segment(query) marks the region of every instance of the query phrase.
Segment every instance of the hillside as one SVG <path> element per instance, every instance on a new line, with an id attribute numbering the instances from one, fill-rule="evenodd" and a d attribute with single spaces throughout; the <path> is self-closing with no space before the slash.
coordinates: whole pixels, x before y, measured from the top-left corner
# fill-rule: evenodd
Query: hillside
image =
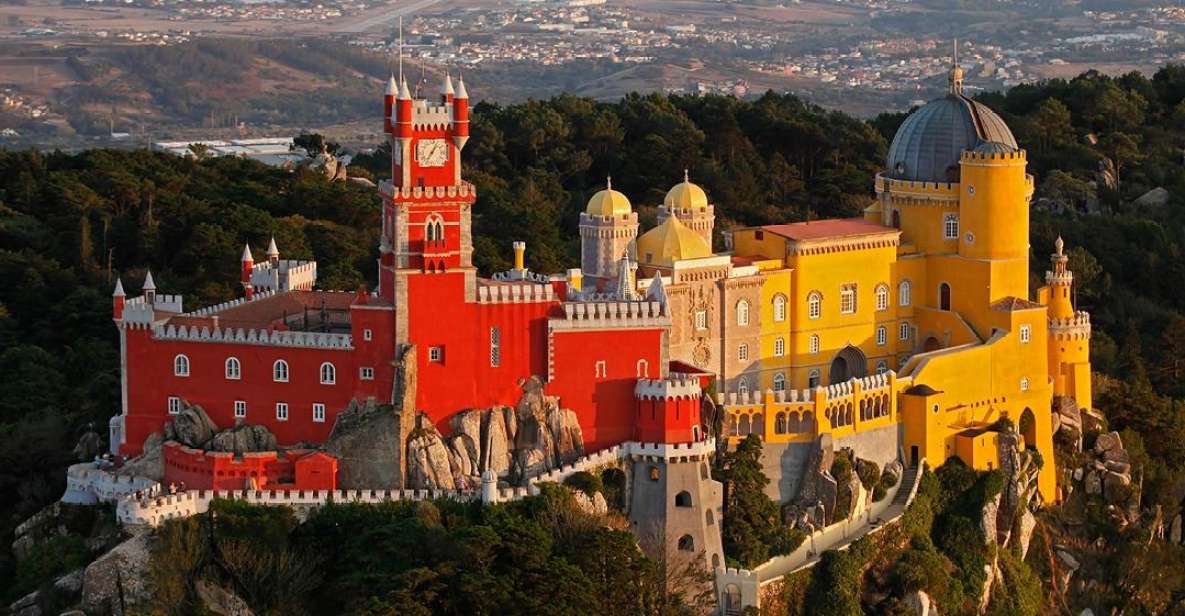
<path id="1" fill-rule="evenodd" d="M 273 233 L 291 258 L 317 258 L 324 287 L 350 289 L 375 277 L 377 197 L 366 188 L 234 159 L 183 159 L 141 151 L 90 150 L 76 155 L 0 151 L 0 275 L 10 283 L 0 289 L 0 455 L 4 534 L 59 496 L 72 447 L 89 423 L 100 427 L 119 406 L 117 344 L 110 321 L 109 296 L 116 272 L 128 284 L 150 266 L 162 291 L 182 293 L 202 305 L 234 297 L 242 242 L 261 248 Z M 1057 233 L 1068 241 L 1079 304 L 1093 313 L 1092 355 L 1099 382 L 1096 402 L 1109 430 L 1119 430 L 1142 488 L 1134 514 L 1117 519 L 1095 498 L 1042 512 L 1035 546 L 1025 559 L 1004 557 L 1005 579 L 1019 590 L 999 613 L 1054 613 L 1128 606 L 1128 613 L 1173 613 L 1185 591 L 1179 533 L 1185 463 L 1185 263 L 1185 179 L 1179 159 L 1185 144 L 1185 68 L 1172 66 L 1149 78 L 1135 74 L 1113 79 L 1092 73 L 982 97 L 1004 116 L 1029 154 L 1037 184 L 1031 237 L 1034 287 Z M 465 173 L 477 186 L 475 261 L 485 273 L 507 268 L 511 238 L 526 238 L 531 269 L 559 272 L 576 263 L 576 219 L 588 196 L 612 174 L 614 186 L 631 196 L 647 226 L 662 195 L 687 169 L 717 203 L 718 227 L 855 215 L 869 202 L 871 182 L 901 115 L 882 115 L 869 123 L 772 93 L 752 102 L 720 97 L 629 96 L 613 104 L 572 97 L 476 108 Z M 945 613 L 973 613 L 980 551 L 961 551 L 975 510 L 992 492 L 991 477 L 941 469 L 926 487 L 930 513 L 889 551 L 864 547 L 834 557 L 787 589 L 787 599 L 819 596 L 838 579 L 865 589 L 829 602 L 825 613 L 889 610 L 901 593 L 926 588 Z M 507 535 L 524 531 L 538 538 L 555 530 L 502 525 L 491 536 L 474 512 L 399 511 L 358 513 L 385 517 L 389 537 L 442 539 L 460 551 L 441 561 L 381 563 L 401 576 L 369 613 L 401 613 L 412 590 L 445 588 L 461 579 L 497 586 L 513 580 L 516 592 L 537 589 L 519 564 L 468 579 L 455 563 L 476 560 L 487 546 L 532 544 Z M 8 602 L 94 557 L 98 546 L 46 543 L 21 559 L 8 552 L 1 563 Z M 620 537 L 594 535 L 558 537 L 553 549 L 519 555 L 537 567 L 577 567 L 572 584 L 611 584 L 585 563 L 570 562 L 572 544 L 619 541 Z M 154 78 L 162 105 L 200 105 L 167 65 Z M 1071 546 L 1084 561 L 1068 585 L 1042 559 L 1054 544 Z M 363 592 L 367 571 L 322 570 L 325 592 Z M 289 519 L 263 523 L 299 562 L 308 540 Z M 920 574 L 893 585 L 884 566 L 913 558 Z M 383 150 L 355 161 L 359 172 L 382 176 L 387 164 Z M 233 63 L 210 62 L 203 73 L 213 80 L 233 77 Z M 253 607 L 279 607 L 275 597 L 259 595 Z M 520 595 L 491 593 L 493 607 Z M 204 533 L 197 521 L 174 532 Z"/>

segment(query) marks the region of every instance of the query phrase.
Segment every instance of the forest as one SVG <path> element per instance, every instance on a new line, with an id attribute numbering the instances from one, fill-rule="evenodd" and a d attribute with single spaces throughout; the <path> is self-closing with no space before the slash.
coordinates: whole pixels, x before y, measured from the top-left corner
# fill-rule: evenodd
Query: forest
<path id="1" fill-rule="evenodd" d="M 110 319 L 110 294 L 117 275 L 133 296 L 150 267 L 161 292 L 184 294 L 189 309 L 235 297 L 243 243 L 260 253 L 273 234 L 285 257 L 318 259 L 322 287 L 348 289 L 374 281 L 379 203 L 373 190 L 351 182 L 330 183 L 309 170 L 286 171 L 235 158 L 182 158 L 145 151 L 92 150 L 76 154 L 0 150 L 0 280 L 0 456 L 0 531 L 8 538 L 17 524 L 60 496 L 75 441 L 91 425 L 103 434 L 108 418 L 119 410 L 118 340 Z M 1096 402 L 1112 428 L 1121 431 L 1144 475 L 1144 508 L 1167 520 L 1181 511 L 1185 470 L 1185 208 L 1185 67 L 1172 65 L 1149 77 L 1135 73 L 1112 78 L 1094 72 L 980 96 L 1004 117 L 1027 152 L 1037 186 L 1032 215 L 1032 283 L 1038 286 L 1057 235 L 1067 240 L 1079 306 L 1092 312 Z M 464 174 L 479 188 L 474 218 L 477 264 L 485 275 L 509 267 L 511 239 L 526 239 L 528 264 L 536 272 L 556 272 L 577 264 L 576 221 L 587 199 L 610 175 L 650 226 L 662 195 L 688 171 L 716 203 L 719 231 L 735 226 L 858 215 L 871 199 L 871 183 L 903 114 L 887 114 L 865 121 L 815 106 L 792 95 L 768 93 L 755 99 L 633 94 L 613 103 L 566 96 L 509 105 L 481 103 L 475 109 Z M 0 557 L 0 571 L 10 583 L 8 598 L 74 559 L 18 561 L 6 549 Z M 1139 585 L 1128 573 L 1144 552 L 1118 549 L 1099 574 Z M 387 149 L 356 155 L 350 173 L 380 179 L 387 171 Z M 1098 524 L 1089 531 L 1119 547 L 1148 541 L 1147 528 L 1119 532 Z M 1119 606 L 1132 589 L 1116 583 L 1100 592 L 1101 604 Z M 1157 591 L 1180 597 L 1185 579 L 1158 582 Z"/>

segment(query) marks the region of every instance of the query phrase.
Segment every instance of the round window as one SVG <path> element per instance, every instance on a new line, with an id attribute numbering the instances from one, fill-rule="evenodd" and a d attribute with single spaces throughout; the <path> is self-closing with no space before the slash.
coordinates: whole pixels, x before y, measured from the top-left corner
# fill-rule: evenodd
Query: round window
<path id="1" fill-rule="evenodd" d="M 975 187 L 972 185 L 968 185 L 968 194 L 973 195 L 975 194 Z"/>
<path id="2" fill-rule="evenodd" d="M 965 235 L 965 239 L 966 243 L 970 244 L 974 242 L 975 241 L 975 237 L 973 233 L 968 231 Z"/>

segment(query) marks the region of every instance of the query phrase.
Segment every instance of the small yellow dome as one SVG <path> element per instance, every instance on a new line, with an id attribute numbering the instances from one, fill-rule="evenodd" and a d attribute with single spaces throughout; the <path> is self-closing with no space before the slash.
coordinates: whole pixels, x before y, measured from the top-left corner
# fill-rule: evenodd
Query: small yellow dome
<path id="1" fill-rule="evenodd" d="M 675 261 L 712 256 L 711 248 L 702 236 L 686 226 L 675 216 L 669 216 L 663 223 L 641 235 L 637 240 L 637 253 L 641 264 L 653 266 L 671 267 Z"/>
<path id="2" fill-rule="evenodd" d="M 697 185 L 690 182 L 685 170 L 684 181 L 676 185 L 669 190 L 664 199 L 664 204 L 669 210 L 676 209 L 699 209 L 708 207 L 708 200 L 705 191 Z"/>
<path id="3" fill-rule="evenodd" d="M 585 210 L 587 214 L 594 216 L 614 216 L 630 214 L 633 210 L 629 199 L 622 193 L 612 189 L 611 181 L 607 181 L 606 188 L 594 194 L 589 200 Z"/>

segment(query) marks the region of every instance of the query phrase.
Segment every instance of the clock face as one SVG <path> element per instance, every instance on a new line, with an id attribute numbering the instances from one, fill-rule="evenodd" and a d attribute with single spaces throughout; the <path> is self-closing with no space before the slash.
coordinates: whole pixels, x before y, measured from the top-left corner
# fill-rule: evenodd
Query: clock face
<path id="1" fill-rule="evenodd" d="M 427 140 L 421 140 L 416 143 L 416 159 L 419 165 L 426 167 L 440 167 L 444 165 L 448 158 L 448 143 L 443 139 L 429 139 Z"/>

